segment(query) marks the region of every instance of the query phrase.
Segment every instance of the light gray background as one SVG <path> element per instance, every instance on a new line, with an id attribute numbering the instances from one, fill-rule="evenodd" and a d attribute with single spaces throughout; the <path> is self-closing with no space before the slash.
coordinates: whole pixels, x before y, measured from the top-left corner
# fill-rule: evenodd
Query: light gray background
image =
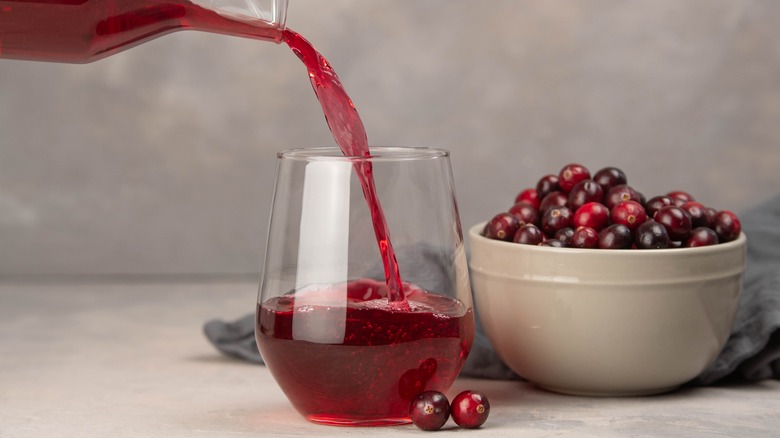
<path id="1" fill-rule="evenodd" d="M 515 193 L 568 162 L 580 162 L 594 169 L 615 164 L 627 172 L 630 182 L 649 196 L 682 187 L 713 207 L 742 211 L 780 192 L 780 2 L 772 0 L 521 1 L 517 0 L 290 0 L 288 25 L 306 36 L 333 64 L 363 117 L 372 144 L 450 148 L 463 224 L 465 228 L 511 206 Z M 0 60 L 0 279 L 92 275 L 230 275 L 256 277 L 260 271 L 271 198 L 276 150 L 333 144 L 301 63 L 285 46 L 194 32 L 179 32 L 90 65 L 70 65 Z"/>

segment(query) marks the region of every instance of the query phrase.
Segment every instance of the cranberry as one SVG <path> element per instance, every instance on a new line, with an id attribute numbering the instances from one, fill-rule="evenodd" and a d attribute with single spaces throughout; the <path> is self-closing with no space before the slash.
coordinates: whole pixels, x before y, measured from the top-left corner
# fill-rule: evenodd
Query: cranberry
<path id="1" fill-rule="evenodd" d="M 544 240 L 544 235 L 540 229 L 536 225 L 529 223 L 525 223 L 527 224 L 522 225 L 515 234 L 513 240 L 516 243 L 533 245 L 537 245 Z"/>
<path id="2" fill-rule="evenodd" d="M 570 246 L 573 248 L 598 248 L 599 244 L 599 233 L 594 228 L 588 227 L 578 227 L 573 233 Z"/>
<path id="3" fill-rule="evenodd" d="M 668 234 L 665 227 L 659 223 L 653 220 L 649 220 L 638 227 L 635 233 L 635 240 L 636 248 L 641 249 L 661 249 L 669 247 L 670 241 Z"/>
<path id="4" fill-rule="evenodd" d="M 559 240 L 565 247 L 569 247 L 571 244 L 571 240 L 574 233 L 574 229 L 570 227 L 559 229 L 552 238 Z"/>
<path id="5" fill-rule="evenodd" d="M 520 224 L 516 217 L 508 213 L 499 213 L 488 222 L 484 232 L 486 237 L 491 239 L 507 241 L 512 241 L 514 235 L 519 228 Z"/>
<path id="6" fill-rule="evenodd" d="M 560 190 L 558 176 L 550 174 L 543 177 L 537 182 L 536 188 L 538 199 L 541 200 L 550 193 Z"/>
<path id="7" fill-rule="evenodd" d="M 694 247 L 714 245 L 719 243 L 719 239 L 717 233 L 709 227 L 698 227 L 693 229 L 689 237 L 684 244 L 685 247 Z"/>
<path id="8" fill-rule="evenodd" d="M 451 404 L 451 411 L 452 417 L 456 424 L 463 428 L 471 429 L 480 427 L 485 422 L 489 415 L 490 409 L 490 404 L 487 398 L 482 392 L 467 390 L 456 395 Z"/>
<path id="9" fill-rule="evenodd" d="M 666 194 L 673 200 L 675 206 L 680 206 L 686 202 L 691 201 L 695 201 L 692 195 L 684 191 L 676 190 L 677 191 L 672 191 Z"/>
<path id="10" fill-rule="evenodd" d="M 647 218 L 645 210 L 639 202 L 628 200 L 630 201 L 624 201 L 616 205 L 611 211 L 611 219 L 613 223 L 622 224 L 629 228 L 632 232 L 638 228 L 643 223 L 647 220 Z"/>
<path id="11" fill-rule="evenodd" d="M 569 194 L 568 201 L 568 206 L 574 210 L 576 210 L 583 205 L 590 202 L 602 202 L 604 194 L 604 191 L 601 185 L 590 179 L 589 179 L 578 182 L 574 187 Z"/>
<path id="12" fill-rule="evenodd" d="M 693 201 L 687 201 L 679 207 L 684 210 L 690 215 L 691 219 L 691 224 L 692 228 L 703 227 L 710 227 L 710 218 L 707 213 L 707 208 L 699 202 Z"/>
<path id="13" fill-rule="evenodd" d="M 712 225 L 713 229 L 717 234 L 720 242 L 723 243 L 735 240 L 739 235 L 741 231 L 741 224 L 736 215 L 732 211 L 724 210 L 716 213 L 713 219 Z"/>
<path id="14" fill-rule="evenodd" d="M 552 238 L 546 240 L 539 244 L 539 246 L 553 247 L 562 248 L 566 246 L 561 242 L 561 241 L 557 239 Z"/>
<path id="15" fill-rule="evenodd" d="M 531 223 L 529 224 L 534 224 L 538 223 L 539 217 L 539 213 L 537 209 L 531 204 L 524 201 L 520 201 L 510 208 L 508 212 L 517 218 L 518 221 L 522 224 Z"/>
<path id="16" fill-rule="evenodd" d="M 613 187 L 618 185 L 627 184 L 627 178 L 623 171 L 615 167 L 606 167 L 596 172 L 592 179 L 596 182 L 601 185 L 605 193 L 609 191 Z"/>
<path id="17" fill-rule="evenodd" d="M 557 231 L 570 226 L 573 215 L 570 208 L 563 206 L 553 207 L 545 212 L 541 219 L 541 228 L 547 236 L 554 236 Z"/>
<path id="18" fill-rule="evenodd" d="M 606 249 L 630 249 L 633 242 L 631 230 L 623 224 L 612 224 L 601 231 L 599 235 L 599 248 Z"/>
<path id="19" fill-rule="evenodd" d="M 630 186 L 624 184 L 612 187 L 607 193 L 604 199 L 604 204 L 611 209 L 621 202 L 630 200 L 640 202 L 640 196 L 638 192 Z"/>
<path id="20" fill-rule="evenodd" d="M 400 395 L 403 400 L 412 400 L 415 396 L 425 389 L 426 385 L 430 379 L 425 373 L 419 369 L 409 369 L 402 374 L 399 380 L 398 390 Z"/>
<path id="21" fill-rule="evenodd" d="M 689 237 L 692 228 L 690 215 L 686 211 L 679 207 L 675 206 L 667 206 L 657 211 L 654 217 L 655 221 L 663 225 L 666 229 L 670 239 L 674 241 L 683 241 Z"/>
<path id="22" fill-rule="evenodd" d="M 520 192 L 515 199 L 515 203 L 522 202 L 527 202 L 534 206 L 534 207 L 538 209 L 540 204 L 540 200 L 536 189 L 532 188 L 527 188 Z"/>
<path id="23" fill-rule="evenodd" d="M 564 193 L 560 191 L 555 191 L 545 196 L 540 205 L 539 212 L 542 214 L 552 207 L 559 206 L 566 206 L 568 201 L 568 196 Z"/>
<path id="24" fill-rule="evenodd" d="M 656 212 L 662 208 L 666 206 L 675 205 L 671 197 L 664 195 L 656 196 L 648 200 L 645 205 L 647 217 L 649 218 L 653 218 Z"/>
<path id="25" fill-rule="evenodd" d="M 560 189 L 566 193 L 570 193 L 574 186 L 581 181 L 588 179 L 590 179 L 590 173 L 588 169 L 580 164 L 572 163 L 563 167 L 559 173 L 558 178 Z"/>
<path id="26" fill-rule="evenodd" d="M 602 204 L 597 202 L 590 202 L 580 207 L 576 210 L 572 220 L 572 223 L 574 227 L 584 226 L 593 228 L 598 231 L 609 225 L 610 216 L 610 212 L 608 208 Z"/>
<path id="27" fill-rule="evenodd" d="M 448 420 L 450 413 L 450 405 L 446 396 L 442 393 L 437 391 L 429 390 L 421 393 L 414 397 L 411 403 L 410 410 L 410 416 L 413 423 L 422 430 L 431 431 L 440 429 Z"/>

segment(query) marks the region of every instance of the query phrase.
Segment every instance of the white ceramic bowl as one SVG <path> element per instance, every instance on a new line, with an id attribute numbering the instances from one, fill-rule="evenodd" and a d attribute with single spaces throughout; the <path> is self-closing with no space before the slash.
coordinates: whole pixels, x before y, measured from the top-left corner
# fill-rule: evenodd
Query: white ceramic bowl
<path id="1" fill-rule="evenodd" d="M 472 284 L 478 313 L 487 336 L 501 358 L 518 374 L 543 388 L 568 394 L 612 396 L 643 395 L 669 391 L 695 377 L 715 360 L 730 334 L 738 304 L 745 264 L 746 239 L 743 233 L 736 241 L 706 247 L 653 250 L 611 250 L 556 248 L 516 244 L 488 239 L 481 235 L 484 222 L 469 229 Z"/>

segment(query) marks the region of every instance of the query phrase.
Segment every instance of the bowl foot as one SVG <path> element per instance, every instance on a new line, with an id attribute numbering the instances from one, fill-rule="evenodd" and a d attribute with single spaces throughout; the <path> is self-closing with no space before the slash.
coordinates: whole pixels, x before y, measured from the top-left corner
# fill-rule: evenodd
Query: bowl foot
<path id="1" fill-rule="evenodd" d="M 626 397 L 645 396 L 662 394 L 676 390 L 681 385 L 676 385 L 658 388 L 634 389 L 618 390 L 608 390 L 602 391 L 598 390 L 576 389 L 563 388 L 549 385 L 537 384 L 535 383 L 536 386 L 545 390 L 562 394 L 579 396 L 598 397 Z"/>

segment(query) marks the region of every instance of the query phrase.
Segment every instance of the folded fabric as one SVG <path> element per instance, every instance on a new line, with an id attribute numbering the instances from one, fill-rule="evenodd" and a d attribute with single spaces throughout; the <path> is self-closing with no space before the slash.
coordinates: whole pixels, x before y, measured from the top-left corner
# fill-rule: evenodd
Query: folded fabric
<path id="1" fill-rule="evenodd" d="M 753 381 L 771 378 L 780 379 L 780 196 L 765 204 L 740 216 L 744 232 L 748 237 L 747 267 L 744 278 L 744 287 L 731 336 L 715 362 L 689 384 L 694 385 L 708 385 L 727 379 Z M 220 320 L 208 321 L 204 327 L 205 336 L 222 353 L 256 363 L 263 363 L 254 340 L 254 315 L 247 315 L 237 320 L 228 322 Z M 484 334 L 477 318 L 476 336 L 472 350 L 461 372 L 465 376 L 494 379 L 514 379 L 521 378 L 503 363 Z M 417 251 L 417 257 L 430 257 L 425 251 Z M 415 265 L 430 266 L 421 263 Z"/>

